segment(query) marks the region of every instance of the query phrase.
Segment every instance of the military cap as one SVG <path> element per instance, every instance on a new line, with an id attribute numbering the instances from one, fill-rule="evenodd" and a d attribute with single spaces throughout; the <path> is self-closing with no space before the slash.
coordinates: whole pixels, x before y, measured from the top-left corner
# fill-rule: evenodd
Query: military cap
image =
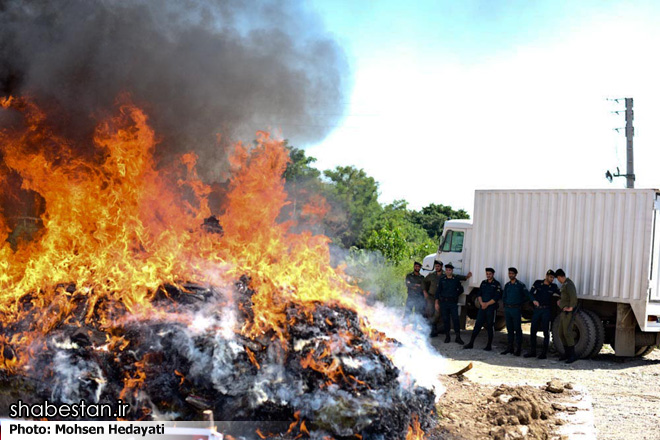
<path id="1" fill-rule="evenodd" d="M 560 268 L 555 271 L 555 276 L 558 277 L 565 277 L 566 275 L 563 269 Z"/>
<path id="2" fill-rule="evenodd" d="M 495 273 L 495 270 L 491 267 L 486 267 L 485 270 L 485 272 L 488 272 Z"/>
<path id="3" fill-rule="evenodd" d="M 417 265 L 422 266 L 422 264 L 417 261 L 415 261 L 414 264 L 415 267 Z"/>
<path id="4" fill-rule="evenodd" d="M 518 270 L 514 267 L 509 267 L 508 270 L 510 272 L 512 272 L 516 274 L 518 273 Z"/>
<path id="5" fill-rule="evenodd" d="M 550 269 L 546 272 L 546 276 L 549 275 L 553 276 L 554 277 L 556 276 L 554 271 L 551 269 Z"/>
<path id="6" fill-rule="evenodd" d="M 455 267 L 450 263 L 449 263 L 444 266 L 446 270 L 447 269 L 452 269 Z"/>
<path id="7" fill-rule="evenodd" d="M 441 266 L 443 266 L 443 262 L 439 260 L 435 260 L 434 263 L 434 265 L 439 264 Z"/>

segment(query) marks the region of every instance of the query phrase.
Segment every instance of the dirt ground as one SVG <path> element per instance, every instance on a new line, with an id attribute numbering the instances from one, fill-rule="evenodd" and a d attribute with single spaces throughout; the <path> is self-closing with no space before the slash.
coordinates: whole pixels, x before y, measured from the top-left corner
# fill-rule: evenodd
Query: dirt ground
<path id="1" fill-rule="evenodd" d="M 443 378 L 447 391 L 441 399 L 439 410 L 445 414 L 465 412 L 476 401 L 485 402 L 500 385 L 528 385 L 536 388 L 526 394 L 536 396 L 532 400 L 544 399 L 548 393 L 538 393 L 548 381 L 555 378 L 564 383 L 569 383 L 583 393 L 571 390 L 561 396 L 589 402 L 589 406 L 593 405 L 593 418 L 597 439 L 660 439 L 660 349 L 644 358 L 617 358 L 607 344 L 595 359 L 581 360 L 569 365 L 557 360 L 557 355 L 552 352 L 546 361 L 500 354 L 506 347 L 506 332 L 496 332 L 493 351 L 487 352 L 482 349 L 486 344 L 486 333 L 482 330 L 472 350 L 466 350 L 454 342 L 444 344 L 444 335 L 432 339 L 432 344 L 447 360 L 447 373 L 455 372 L 472 362 L 474 367 L 463 376 L 468 380 L 461 382 L 453 378 Z M 497 436 L 492 423 L 480 424 L 473 418 L 461 418 L 462 423 L 469 426 L 465 436 L 459 435 L 455 438 L 492 438 Z M 560 438 L 554 416 L 540 422 L 536 430 L 542 435 L 534 436 L 534 426 L 529 424 L 525 431 L 528 438 Z M 527 348 L 529 337 L 529 325 L 524 326 L 523 354 Z M 455 427 L 450 417 L 441 417 L 441 425 Z M 471 326 L 462 333 L 462 338 L 467 342 L 471 333 Z M 564 409 L 573 405 L 556 401 L 557 408 Z M 515 433 L 510 434 L 507 438 L 516 438 Z M 489 406 L 482 406 L 482 412 Z M 550 399 L 551 408 L 554 400 Z"/>

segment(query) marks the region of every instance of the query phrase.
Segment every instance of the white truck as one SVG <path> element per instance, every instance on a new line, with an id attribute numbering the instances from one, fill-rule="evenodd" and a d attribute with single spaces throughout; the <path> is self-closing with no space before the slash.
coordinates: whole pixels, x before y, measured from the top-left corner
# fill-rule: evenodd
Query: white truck
<path id="1" fill-rule="evenodd" d="M 548 269 L 562 268 L 577 287 L 580 308 L 575 316 L 576 355 L 585 358 L 595 356 L 606 342 L 612 346 L 617 356 L 643 356 L 651 352 L 660 342 L 660 191 L 652 189 L 582 189 L 578 190 L 480 190 L 475 193 L 473 220 L 448 220 L 445 224 L 438 251 L 424 258 L 423 269 L 432 270 L 434 259 L 453 264 L 457 273 L 462 274 L 472 271 L 474 276 L 464 283 L 465 291 L 460 300 L 463 319 L 477 317 L 476 299 L 485 268 L 490 266 L 496 270 L 495 278 L 504 285 L 508 280 L 507 268 L 514 265 L 519 271 L 518 278 L 530 287 L 536 279 L 542 279 Z M 565 350 L 557 336 L 558 318 L 552 324 L 553 343 L 561 354 Z M 501 301 L 496 328 L 504 328 Z M 531 305 L 523 310 L 523 316 L 529 318 L 532 310 Z"/>

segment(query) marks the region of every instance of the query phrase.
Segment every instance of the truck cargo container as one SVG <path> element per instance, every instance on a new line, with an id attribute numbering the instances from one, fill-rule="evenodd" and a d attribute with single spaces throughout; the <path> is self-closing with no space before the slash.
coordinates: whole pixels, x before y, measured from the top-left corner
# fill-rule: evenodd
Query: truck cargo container
<path id="1" fill-rule="evenodd" d="M 513 266 L 519 270 L 518 279 L 530 287 L 536 279 L 542 279 L 548 269 L 562 268 L 577 287 L 580 308 L 575 316 L 576 354 L 582 357 L 589 357 L 599 353 L 604 343 L 612 345 L 617 356 L 640 356 L 650 353 L 660 342 L 660 233 L 658 214 L 660 207 L 660 192 L 653 189 L 577 189 L 573 190 L 478 190 L 475 194 L 473 220 L 450 220 L 445 223 L 438 251 L 426 257 L 423 264 L 424 270 L 431 270 L 434 259 L 453 264 L 457 273 L 464 274 L 471 270 L 474 276 L 464 283 L 465 292 L 460 301 L 463 316 L 475 317 L 477 310 L 475 303 L 485 267 L 494 267 L 497 278 L 503 285 L 508 281 L 507 268 Z M 557 335 L 558 320 L 554 319 L 552 330 L 555 348 L 563 354 L 563 347 Z M 503 327 L 501 303 L 496 326 Z M 530 317 L 531 305 L 522 313 Z"/>

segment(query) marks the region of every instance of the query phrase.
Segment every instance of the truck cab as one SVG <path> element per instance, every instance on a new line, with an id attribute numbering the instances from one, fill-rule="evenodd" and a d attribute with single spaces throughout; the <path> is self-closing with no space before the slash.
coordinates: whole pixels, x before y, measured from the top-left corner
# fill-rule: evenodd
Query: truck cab
<path id="1" fill-rule="evenodd" d="M 436 253 L 428 255 L 424 258 L 421 272 L 424 276 L 433 271 L 434 260 L 438 260 L 445 264 L 451 263 L 454 267 L 454 273 L 461 275 L 465 275 L 470 271 L 468 250 L 470 244 L 472 225 L 472 220 L 449 220 L 444 223 L 443 233 Z M 466 295 L 470 290 L 465 288 L 465 292 L 459 300 L 459 304 L 464 305 Z"/>

